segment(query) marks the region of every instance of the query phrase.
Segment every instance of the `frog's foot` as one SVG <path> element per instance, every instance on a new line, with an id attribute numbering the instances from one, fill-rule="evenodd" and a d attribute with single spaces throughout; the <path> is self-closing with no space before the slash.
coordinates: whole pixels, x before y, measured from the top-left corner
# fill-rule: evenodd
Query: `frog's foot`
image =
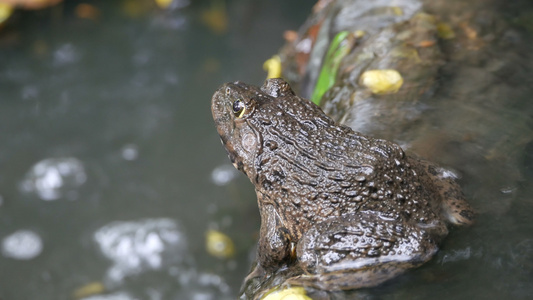
<path id="1" fill-rule="evenodd" d="M 306 274 L 292 278 L 287 282 L 300 285 L 307 285 L 326 290 L 344 290 L 375 286 L 398 275 L 406 270 L 420 265 L 430 259 L 438 250 L 435 242 L 426 231 L 413 224 L 399 220 L 388 219 L 375 212 L 364 211 L 356 214 L 350 214 L 320 222 L 312 227 L 300 240 L 297 247 L 297 255 L 300 265 Z"/>
<path id="2" fill-rule="evenodd" d="M 456 189 L 452 187 L 448 187 L 448 189 L 443 190 L 444 199 L 443 203 L 443 210 L 448 221 L 456 225 L 469 225 L 473 223 L 475 218 L 475 214 L 473 210 L 470 206 L 466 201 L 461 191 Z"/>
<path id="3" fill-rule="evenodd" d="M 266 273 L 259 263 L 255 262 L 255 264 L 253 267 L 251 272 L 245 277 L 244 281 L 245 283 L 250 281 L 254 279 L 254 278 L 263 277 L 264 277 Z"/>
<path id="4" fill-rule="evenodd" d="M 311 287 L 317 289 L 330 291 L 347 290 L 376 286 L 404 272 L 409 268 L 413 267 L 412 263 L 408 265 L 389 263 L 388 264 L 380 265 L 368 268 L 359 269 L 320 274 L 306 274 L 290 278 L 285 281 L 286 284 Z"/>
<path id="5" fill-rule="evenodd" d="M 450 223 L 457 225 L 469 225 L 473 223 L 475 218 L 475 214 L 474 211 L 467 202 L 462 192 L 460 187 L 456 181 L 457 176 L 453 172 L 437 166 L 425 161 L 420 161 L 425 167 L 427 173 L 432 179 L 443 200 L 442 205 L 443 211 L 445 216 Z"/>

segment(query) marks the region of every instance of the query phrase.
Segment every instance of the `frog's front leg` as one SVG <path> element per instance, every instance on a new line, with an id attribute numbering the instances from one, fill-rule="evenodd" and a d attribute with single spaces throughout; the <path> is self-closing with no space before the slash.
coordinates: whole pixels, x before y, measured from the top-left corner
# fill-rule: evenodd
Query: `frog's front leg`
<path id="1" fill-rule="evenodd" d="M 430 259 L 437 252 L 437 245 L 427 232 L 410 222 L 399 220 L 392 220 L 375 212 L 365 211 L 334 218 L 315 224 L 299 241 L 296 249 L 298 262 L 306 274 L 288 280 L 286 283 L 313 286 L 320 289 L 333 290 L 344 290 L 375 286 L 398 275 L 406 270 L 420 265 Z"/>
<path id="2" fill-rule="evenodd" d="M 263 268 L 272 270 L 293 259 L 295 255 L 294 249 L 294 245 L 290 238 L 289 232 L 283 223 L 279 215 L 273 205 L 267 204 L 262 206 L 260 210 L 261 218 L 261 222 L 260 235 L 258 247 L 258 259 L 259 263 Z"/>

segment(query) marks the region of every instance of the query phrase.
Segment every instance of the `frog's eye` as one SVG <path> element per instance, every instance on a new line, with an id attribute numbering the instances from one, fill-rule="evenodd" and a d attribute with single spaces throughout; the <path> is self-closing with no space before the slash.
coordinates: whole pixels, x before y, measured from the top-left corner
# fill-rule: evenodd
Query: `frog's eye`
<path id="1" fill-rule="evenodd" d="M 246 110 L 246 108 L 245 104 L 242 100 L 238 99 L 233 102 L 233 104 L 232 108 L 234 113 L 237 118 L 241 118 L 244 114 Z"/>

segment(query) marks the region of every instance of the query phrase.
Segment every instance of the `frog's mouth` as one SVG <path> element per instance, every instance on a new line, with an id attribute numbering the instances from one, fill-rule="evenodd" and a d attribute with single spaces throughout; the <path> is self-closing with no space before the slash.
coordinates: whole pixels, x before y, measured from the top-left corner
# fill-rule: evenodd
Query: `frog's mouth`
<path id="1" fill-rule="evenodd" d="M 234 138 L 235 122 L 233 114 L 230 110 L 229 103 L 231 103 L 229 99 L 226 98 L 224 94 L 225 86 L 223 86 L 217 90 L 213 96 L 212 101 L 212 113 L 215 125 L 220 137 L 222 143 L 224 147 L 227 151 L 231 162 L 235 164 L 235 162 L 239 160 L 236 154 L 235 148 L 231 140 Z"/>
<path id="2" fill-rule="evenodd" d="M 245 169 L 244 160 L 242 156 L 244 153 L 241 145 L 236 145 L 235 141 L 240 139 L 240 131 L 236 124 L 237 121 L 244 121 L 242 120 L 237 120 L 232 109 L 232 95 L 227 93 L 228 84 L 223 84 L 214 94 L 212 98 L 212 104 L 211 106 L 213 118 L 222 143 L 227 152 L 230 159 L 235 168 L 248 175 Z"/>
<path id="3" fill-rule="evenodd" d="M 248 125 L 244 129 L 232 124 L 232 129 L 229 135 L 220 133 L 221 141 L 225 148 L 231 161 L 235 168 L 242 172 L 251 179 L 252 174 L 254 174 L 253 167 L 253 162 L 259 155 L 262 151 L 261 146 L 260 148 L 262 138 L 260 133 L 253 128 L 247 121 L 243 121 Z M 232 141 L 234 139 L 239 142 Z"/>
<path id="4" fill-rule="evenodd" d="M 246 174 L 246 172 L 244 166 L 243 160 L 237 153 L 232 143 L 228 140 L 227 136 L 220 135 L 221 139 L 221 142 L 225 148 L 227 152 L 229 158 L 234 167 L 240 171 Z"/>

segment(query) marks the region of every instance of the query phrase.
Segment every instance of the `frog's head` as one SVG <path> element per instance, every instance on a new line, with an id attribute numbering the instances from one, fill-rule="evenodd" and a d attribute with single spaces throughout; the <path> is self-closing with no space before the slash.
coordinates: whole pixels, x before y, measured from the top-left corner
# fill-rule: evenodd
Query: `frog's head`
<path id="1" fill-rule="evenodd" d="M 288 84 L 281 79 L 270 79 L 260 88 L 240 82 L 226 83 L 216 91 L 212 98 L 212 112 L 216 127 L 223 143 L 234 166 L 246 174 L 254 183 L 259 167 L 258 157 L 264 150 L 263 140 L 266 128 L 272 125 L 274 119 L 282 114 L 277 111 L 278 107 L 275 103 L 280 96 L 294 95 Z"/>

